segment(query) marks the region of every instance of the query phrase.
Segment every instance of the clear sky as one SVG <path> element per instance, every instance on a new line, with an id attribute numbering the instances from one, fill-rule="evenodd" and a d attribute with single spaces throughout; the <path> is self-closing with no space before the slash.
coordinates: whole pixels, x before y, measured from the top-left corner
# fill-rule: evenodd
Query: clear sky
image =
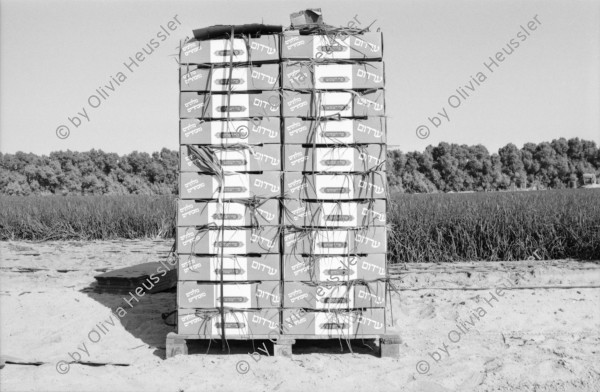
<path id="1" fill-rule="evenodd" d="M 206 1 L 29 1 L 1 0 L 0 5 L 0 151 L 11 153 L 18 151 L 41 153 L 66 149 L 83 151 L 95 148 L 110 152 L 156 151 L 164 147 L 176 149 L 178 141 L 178 71 L 174 57 L 180 39 L 191 34 L 191 29 L 217 24 L 241 24 L 261 22 L 288 26 L 290 12 L 312 7 L 322 7 L 325 23 L 337 26 L 345 25 L 356 17 L 363 27 L 371 23 L 383 32 L 389 143 L 406 151 L 419 150 L 442 141 L 465 144 L 483 144 L 493 152 L 510 141 L 520 147 L 526 142 L 548 141 L 560 137 L 577 137 L 600 142 L 600 1 L 511 1 L 437 0 L 415 1 L 386 0 L 352 1 Z M 152 39 L 161 45 L 131 72 L 123 65 Z M 512 39 L 521 44 L 490 72 L 485 64 Z M 180 23 L 163 42 L 156 35 L 176 16 Z M 110 86 L 102 88 L 109 96 L 91 109 L 88 99 L 101 86 Z M 535 26 L 522 42 L 516 34 L 531 21 Z M 69 120 L 85 107 L 89 121 L 82 116 L 77 128 Z M 70 136 L 59 140 L 56 131 L 61 124 L 70 127 Z M 415 130 L 422 124 L 430 128 L 429 138 L 420 139 Z M 457 98 L 447 99 L 460 88 L 469 95 L 458 103 Z M 127 78 L 118 85 L 112 78 L 122 71 Z M 442 123 L 437 129 L 428 119 L 436 115 Z M 473 81 L 481 71 L 486 79 L 478 84 Z M 437 114 L 445 111 L 449 121 Z"/>

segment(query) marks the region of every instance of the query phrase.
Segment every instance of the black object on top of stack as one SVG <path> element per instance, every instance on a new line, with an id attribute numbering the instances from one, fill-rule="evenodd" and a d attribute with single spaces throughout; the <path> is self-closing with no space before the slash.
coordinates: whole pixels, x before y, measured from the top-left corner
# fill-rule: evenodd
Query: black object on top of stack
<path id="1" fill-rule="evenodd" d="M 228 38 L 233 28 L 234 35 L 241 35 L 254 37 L 266 34 L 276 34 L 282 32 L 283 26 L 258 24 L 247 24 L 243 25 L 217 25 L 193 30 L 193 35 L 196 40 L 204 40 L 211 39 Z"/>

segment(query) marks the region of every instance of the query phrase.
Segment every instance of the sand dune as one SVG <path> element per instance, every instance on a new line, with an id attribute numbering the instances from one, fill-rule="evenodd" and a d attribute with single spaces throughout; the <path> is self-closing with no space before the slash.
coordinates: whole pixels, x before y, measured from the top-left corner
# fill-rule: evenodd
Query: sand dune
<path id="1" fill-rule="evenodd" d="M 351 353 L 343 340 L 297 343 L 293 359 L 251 354 L 263 342 L 229 342 L 230 355 L 222 353 L 219 343 L 195 346 L 192 351 L 200 354 L 164 360 L 166 334 L 175 329 L 164 324 L 160 314 L 175 309 L 175 292 L 146 295 L 123 317 L 116 317 L 110 311 L 124 302 L 122 296 L 93 293 L 93 275 L 105 270 L 165 258 L 171 244 L 163 241 L 117 241 L 113 242 L 1 242 L 0 249 L 2 256 L 0 282 L 0 351 L 14 361 L 42 362 L 39 366 L 8 364 L 0 371 L 0 390 L 96 391 L 105 390 L 128 391 L 261 390 L 400 391 L 600 391 L 600 288 L 582 288 L 599 284 L 600 264 L 559 261 L 503 263 L 409 264 L 401 280 L 394 284 L 403 291 L 395 293 L 388 311 L 388 331 L 399 333 L 403 340 L 400 359 L 376 358 L 373 341 L 353 341 Z M 79 358 L 88 365 L 59 363 L 66 374 L 57 373 L 57 361 L 72 361 Z M 520 288 L 506 291 L 495 300 L 490 296 L 501 287 Z M 532 288 L 539 287 L 568 286 L 575 288 Z M 451 290 L 466 287 L 470 290 Z"/>

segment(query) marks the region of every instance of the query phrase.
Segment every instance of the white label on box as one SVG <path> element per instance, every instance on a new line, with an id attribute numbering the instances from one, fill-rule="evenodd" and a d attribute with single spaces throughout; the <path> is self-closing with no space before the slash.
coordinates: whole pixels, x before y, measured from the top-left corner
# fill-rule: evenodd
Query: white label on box
<path id="1" fill-rule="evenodd" d="M 216 154 L 217 158 L 221 165 L 224 171 L 248 171 L 250 166 L 250 156 L 248 148 L 243 150 L 218 150 Z"/>
<path id="2" fill-rule="evenodd" d="M 336 285 L 332 286 L 319 286 L 317 293 L 316 309 L 341 309 L 352 308 L 354 307 L 353 288 L 343 285 Z"/>
<path id="3" fill-rule="evenodd" d="M 252 313 L 251 318 L 251 320 L 252 324 L 256 325 L 265 326 L 269 328 L 271 330 L 278 330 L 279 328 L 279 322 L 277 317 L 277 321 L 274 321 L 264 317 L 262 317 L 259 311 L 256 312 Z"/>
<path id="4" fill-rule="evenodd" d="M 203 78 L 202 70 L 197 69 L 183 75 L 183 79 L 184 83 L 186 86 L 190 84 Z"/>
<path id="5" fill-rule="evenodd" d="M 193 55 L 202 49 L 201 42 L 199 41 L 196 41 L 188 43 L 181 48 L 181 50 L 183 53 L 183 57 L 187 57 Z"/>
<path id="6" fill-rule="evenodd" d="M 352 64 L 332 64 L 330 65 L 318 64 L 314 66 L 315 84 L 315 88 L 320 89 L 352 89 L 353 85 L 352 74 Z"/>
<path id="7" fill-rule="evenodd" d="M 382 103 L 377 102 L 377 100 L 382 101 L 381 97 L 382 99 L 381 92 L 379 96 L 374 96 L 375 100 L 374 100 L 367 98 L 368 95 L 363 96 L 359 96 L 357 99 L 357 105 L 362 106 L 364 106 L 374 111 L 379 112 L 384 110 L 384 104 Z M 375 94 L 371 94 L 372 97 Z"/>
<path id="8" fill-rule="evenodd" d="M 213 68 L 211 80 L 211 91 L 228 91 L 230 77 L 231 77 L 231 81 L 232 91 L 248 91 L 248 74 L 249 70 L 245 67 L 241 68 L 233 68 L 230 75 L 230 67 L 225 68 Z"/>
<path id="9" fill-rule="evenodd" d="M 364 257 L 366 258 L 357 258 L 358 267 L 362 270 L 365 271 L 369 272 L 373 272 L 377 274 L 382 277 L 385 277 L 385 273 L 386 269 L 384 260 L 383 265 L 369 262 L 368 258 Z M 386 256 L 382 255 L 381 255 L 382 258 Z"/>
<path id="10" fill-rule="evenodd" d="M 350 50 L 349 46 L 350 38 L 349 36 L 343 39 L 340 37 L 330 37 L 326 35 L 315 35 L 313 38 L 313 54 L 316 59 L 346 59 L 350 58 Z"/>
<path id="11" fill-rule="evenodd" d="M 351 93 L 341 92 L 323 92 L 319 94 L 319 103 L 320 101 L 319 113 L 323 116 L 338 114 L 343 117 L 351 117 L 353 114 L 353 96 Z"/>
<path id="12" fill-rule="evenodd" d="M 381 46 L 370 42 L 368 42 L 357 36 L 355 36 L 351 38 L 354 45 L 360 49 L 357 50 L 362 51 L 368 51 L 372 53 L 377 53 L 381 51 Z"/>
<path id="13" fill-rule="evenodd" d="M 308 132 L 309 129 L 308 122 L 300 120 L 301 119 L 293 119 L 290 118 L 286 119 L 285 131 L 288 132 L 290 137 L 296 135 L 294 134 L 298 134 Z"/>
<path id="14" fill-rule="evenodd" d="M 249 106 L 250 98 L 249 94 L 232 94 L 228 96 L 227 94 L 217 95 L 213 94 L 211 97 L 212 101 L 212 118 L 227 118 L 229 113 L 229 118 L 233 118 L 250 117 L 250 104 Z"/>
<path id="15" fill-rule="evenodd" d="M 203 125 L 204 121 L 200 122 L 198 120 L 194 119 L 194 120 L 187 121 L 189 120 L 183 121 L 182 119 L 182 128 L 183 138 L 186 139 L 194 138 L 194 134 L 195 135 L 202 132 L 203 130 Z"/>
<path id="16" fill-rule="evenodd" d="M 369 70 L 373 70 L 373 67 L 369 67 L 365 65 L 366 66 L 358 67 L 356 69 L 356 77 L 364 80 L 356 84 L 368 85 L 371 80 L 373 85 L 379 85 L 376 87 L 383 87 L 383 80 L 382 71 L 377 66 L 375 67 L 376 71 L 372 72 Z"/>
<path id="17" fill-rule="evenodd" d="M 185 94 L 185 96 L 189 97 L 187 101 L 184 104 L 185 109 L 188 114 L 203 114 L 205 103 L 204 98 L 200 99 L 200 95 L 194 94 L 188 94 L 182 93 L 182 95 Z"/>
<path id="18" fill-rule="evenodd" d="M 339 256 L 335 257 L 326 257 L 318 259 L 319 267 L 319 281 L 346 281 L 354 279 L 358 279 L 357 273 L 356 258 L 352 257 Z"/>
<path id="19" fill-rule="evenodd" d="M 249 327 L 249 322 L 248 318 L 250 312 L 241 312 L 225 312 L 225 336 L 248 336 L 250 332 Z M 221 335 L 222 331 L 221 324 L 221 315 L 217 315 L 212 318 L 212 327 L 213 335 Z"/>
<path id="20" fill-rule="evenodd" d="M 225 256 L 223 257 L 217 256 L 210 258 L 210 281 L 220 281 L 221 277 L 221 271 L 223 271 L 223 279 L 227 281 L 243 281 L 248 280 L 248 276 L 247 257 L 237 257 Z M 223 266 L 221 269 L 221 260 L 223 260 Z"/>
<path id="21" fill-rule="evenodd" d="M 229 62 L 231 57 L 231 39 L 226 39 L 224 40 L 210 40 L 210 63 L 218 63 Z M 248 55 L 245 40 L 241 39 L 233 39 L 233 60 L 236 62 L 244 62 L 248 61 Z"/>
<path id="22" fill-rule="evenodd" d="M 217 176 L 213 177 L 213 189 L 215 189 L 216 196 L 218 196 L 222 193 L 224 197 L 229 198 L 246 198 L 250 197 L 250 185 L 249 174 L 239 173 L 225 175 L 223 183 L 224 189 L 220 192 L 216 192 L 216 191 L 220 185 L 216 177 Z"/>
<path id="23" fill-rule="evenodd" d="M 312 254 L 347 254 L 350 250 L 350 233 L 346 230 L 318 230 L 313 232 L 312 245 Z"/>
<path id="24" fill-rule="evenodd" d="M 200 205 L 192 201 L 188 201 L 180 200 L 178 204 L 178 212 L 180 219 L 184 222 L 195 217 L 201 213 Z"/>
<path id="25" fill-rule="evenodd" d="M 357 212 L 360 211 L 361 218 L 361 222 L 365 221 L 371 224 L 384 223 L 386 222 L 386 218 L 385 205 L 383 211 L 376 211 L 377 205 L 373 204 L 370 208 L 368 204 L 364 206 L 357 206 Z"/>
<path id="26" fill-rule="evenodd" d="M 381 293 L 373 292 L 369 289 L 369 286 L 360 285 L 356 287 L 357 295 L 359 299 L 364 301 L 368 301 L 370 307 L 385 306 L 385 293 Z M 371 287 L 377 287 L 375 284 Z"/>
<path id="27" fill-rule="evenodd" d="M 271 194 L 280 192 L 280 188 L 279 184 L 275 183 L 272 183 L 266 180 L 256 177 L 254 180 L 252 185 L 258 188 L 262 191 L 265 190 L 271 193 Z"/>
<path id="28" fill-rule="evenodd" d="M 313 175 L 314 183 L 317 199 L 332 200 L 345 200 L 354 198 L 354 189 L 353 176 L 349 175 L 317 175 Z"/>
<path id="29" fill-rule="evenodd" d="M 210 202 L 207 209 L 208 215 L 208 224 L 215 224 L 219 226 L 225 225 L 226 226 L 242 226 L 246 224 L 245 219 L 245 206 L 240 203 L 234 203 L 228 202 L 222 203 L 214 202 Z"/>
<path id="30" fill-rule="evenodd" d="M 187 291 L 185 291 L 185 297 L 188 303 L 189 304 L 193 305 L 200 301 L 207 296 L 206 289 L 204 286 L 203 289 L 201 289 L 193 284 L 196 282 L 184 282 L 184 285 L 180 289 L 187 288 Z"/>
<path id="31" fill-rule="evenodd" d="M 209 230 L 209 246 L 208 253 L 213 254 L 243 254 L 247 253 L 246 234 L 246 230 L 226 229 L 222 229 L 218 230 Z M 196 251 L 199 253 L 198 248 Z"/>
<path id="32" fill-rule="evenodd" d="M 302 86 L 304 81 L 311 76 L 306 72 L 304 67 L 300 66 L 288 66 L 290 65 L 284 67 L 284 77 L 288 82 L 292 86 L 290 87 Z"/>
<path id="33" fill-rule="evenodd" d="M 185 274 L 189 273 L 200 272 L 202 268 L 202 263 L 198 257 L 191 255 L 187 255 L 189 256 L 181 257 L 180 262 L 180 266 L 179 270 Z"/>
<path id="34" fill-rule="evenodd" d="M 181 173 L 180 181 L 183 182 L 184 187 L 184 188 L 188 195 L 189 195 L 195 192 L 201 192 L 201 188 L 202 189 L 206 187 L 206 182 L 202 182 L 202 177 L 194 173 Z"/>
<path id="35" fill-rule="evenodd" d="M 321 206 L 322 206 L 319 219 L 320 225 L 325 226 L 330 226 L 353 227 L 359 226 L 357 218 L 357 205 L 354 201 L 347 203 L 322 203 Z"/>
<path id="36" fill-rule="evenodd" d="M 267 145 L 262 148 L 258 147 L 252 147 L 248 150 L 245 150 L 246 153 L 265 167 L 269 166 L 274 167 L 280 166 L 281 162 L 277 156 L 280 156 L 280 150 L 275 150 Z M 273 155 L 269 155 L 269 151 L 271 154 L 276 153 Z"/>
<path id="37" fill-rule="evenodd" d="M 260 122 L 257 124 L 252 123 L 252 124 L 248 123 L 248 127 L 252 130 L 251 131 L 260 135 L 264 135 L 268 137 L 270 139 L 274 139 L 278 137 L 279 133 L 276 131 L 267 127 L 260 125 Z"/>
<path id="38" fill-rule="evenodd" d="M 315 335 L 351 336 L 353 333 L 353 326 L 350 318 L 346 313 L 332 312 L 314 312 L 315 322 Z"/>
<path id="39" fill-rule="evenodd" d="M 334 121 L 329 121 L 321 122 L 316 133 L 316 144 L 337 143 L 342 144 L 354 142 L 353 127 L 353 120 L 345 119 L 344 120 Z"/>
<path id="40" fill-rule="evenodd" d="M 250 78 L 254 80 L 253 85 L 266 83 L 267 85 L 272 86 L 277 82 L 279 73 L 279 67 L 276 65 L 266 65 L 263 67 L 249 67 L 248 71 L 250 75 Z M 252 90 L 256 88 L 250 88 Z M 271 72 L 271 74 L 268 73 Z"/>
<path id="41" fill-rule="evenodd" d="M 249 131 L 249 121 L 211 121 L 211 143 L 216 144 L 236 144 L 247 140 Z"/>
<path id="42" fill-rule="evenodd" d="M 372 127 L 370 127 L 362 123 L 359 123 L 357 127 L 357 132 L 361 133 L 365 133 L 366 135 L 371 136 L 378 138 L 382 138 L 383 134 L 383 132 L 381 129 L 377 129 Z"/>
<path id="43" fill-rule="evenodd" d="M 305 168 L 307 162 L 309 158 L 308 154 L 311 154 L 312 149 L 307 149 L 300 147 L 302 146 L 297 146 L 297 151 L 292 154 L 287 155 L 289 165 L 293 168 L 297 166 L 297 170 L 306 170 L 309 168 Z M 294 147 L 293 145 L 289 147 Z"/>
<path id="44" fill-rule="evenodd" d="M 255 259 L 252 259 L 250 265 L 249 263 L 248 268 L 250 268 L 264 275 L 265 273 L 272 277 L 275 277 L 278 271 L 278 267 L 273 267 L 269 265 L 266 262 L 267 259 L 263 260 L 259 258 Z"/>
<path id="45" fill-rule="evenodd" d="M 354 171 L 355 167 L 354 162 L 354 153 L 356 150 L 352 148 L 342 147 L 336 148 L 317 148 L 313 157 L 316 161 L 313 165 L 315 171 L 325 172 L 340 171 L 340 172 L 347 171 Z"/>
<path id="46" fill-rule="evenodd" d="M 244 284 L 223 284 L 223 306 L 226 308 L 252 308 L 252 289 L 255 284 L 242 283 Z M 214 284 L 214 296 L 215 300 L 214 307 L 221 307 L 221 284 Z"/>

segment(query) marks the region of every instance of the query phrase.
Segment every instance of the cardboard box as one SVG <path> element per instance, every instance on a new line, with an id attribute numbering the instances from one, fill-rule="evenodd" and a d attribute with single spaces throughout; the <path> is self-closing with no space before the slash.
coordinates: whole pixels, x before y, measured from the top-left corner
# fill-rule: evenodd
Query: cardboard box
<path id="1" fill-rule="evenodd" d="M 195 39 L 191 39 L 182 46 L 180 53 L 180 64 L 228 64 L 231 60 L 235 63 L 250 62 L 255 63 L 272 61 L 276 62 L 280 60 L 279 41 L 279 35 L 263 35 L 256 38 L 233 38 L 233 45 L 231 39 L 223 39 L 205 40 L 199 41 Z"/>
<path id="2" fill-rule="evenodd" d="M 282 335 L 312 335 L 321 336 L 324 338 L 330 338 L 334 337 L 347 338 L 359 337 L 365 335 L 380 335 L 385 333 L 385 309 L 377 308 L 379 309 L 368 309 L 330 312 L 306 311 L 303 309 L 284 309 L 282 313 Z"/>
<path id="3" fill-rule="evenodd" d="M 180 91 L 217 92 L 229 92 L 229 84 L 234 92 L 271 90 L 275 90 L 280 87 L 279 68 L 279 64 L 266 64 L 258 65 L 254 64 L 249 66 L 206 68 L 186 65 L 180 67 Z"/>
<path id="4" fill-rule="evenodd" d="M 315 199 L 324 200 L 380 199 L 387 199 L 387 180 L 385 172 L 371 172 L 367 174 L 306 174 L 298 172 L 285 172 L 283 190 L 290 198 L 295 198 L 305 200 Z"/>
<path id="5" fill-rule="evenodd" d="M 276 117 L 280 116 L 280 96 L 278 91 L 268 91 L 259 93 L 236 93 L 228 95 L 223 93 L 217 94 L 205 94 L 193 92 L 180 92 L 180 118 L 224 119 L 229 117 L 235 119 L 253 117 Z"/>
<path id="6" fill-rule="evenodd" d="M 199 145 L 221 145 L 226 146 L 240 144 L 256 145 L 259 144 L 280 144 L 282 140 L 280 133 L 280 118 L 276 117 L 266 117 L 235 121 L 220 120 L 208 121 L 197 119 L 180 119 L 180 145 L 194 144 Z"/>
<path id="7" fill-rule="evenodd" d="M 268 145 L 256 146 L 245 145 L 224 147 L 216 146 L 197 146 L 191 147 L 191 145 L 180 147 L 180 171 L 187 172 L 213 173 L 220 168 L 224 171 L 233 172 L 282 171 L 281 152 L 281 145 L 277 144 L 266 144 Z M 199 155 L 191 155 L 190 149 L 196 151 Z"/>
<path id="8" fill-rule="evenodd" d="M 283 91 L 282 112 L 282 117 L 296 117 L 313 118 L 329 116 L 337 116 L 345 118 L 356 117 L 377 117 L 385 115 L 385 107 L 384 90 L 369 90 L 368 92 L 360 93 L 324 91 L 304 92 L 285 90 Z M 184 117 L 185 111 L 194 106 L 194 102 L 182 109 L 182 117 Z M 272 103 L 275 104 L 275 98 Z"/>
<path id="9" fill-rule="evenodd" d="M 280 329 L 280 311 L 275 309 L 234 310 L 228 309 L 224 313 L 225 319 L 225 338 L 251 339 L 256 336 L 271 337 L 275 338 L 278 334 Z M 220 311 L 215 309 L 208 310 L 204 309 L 178 309 L 178 319 L 177 328 L 178 334 L 187 335 L 196 335 L 207 338 L 220 338 L 222 332 Z"/>
<path id="10" fill-rule="evenodd" d="M 311 202 L 294 199 L 286 199 L 284 202 L 284 208 L 282 212 L 284 219 L 283 224 L 288 226 L 307 227 L 357 227 L 384 226 L 387 224 L 386 217 L 386 201 L 373 199 L 360 201 L 320 202 Z"/>
<path id="11" fill-rule="evenodd" d="M 217 175 L 203 174 L 192 172 L 183 172 L 180 174 L 179 199 L 215 199 L 221 196 L 225 199 L 247 199 L 253 197 L 266 198 L 281 197 L 281 181 L 282 173 L 273 171 L 260 174 L 238 173 L 225 173 L 222 185 Z"/>
<path id="12" fill-rule="evenodd" d="M 383 54 L 383 41 L 381 32 L 368 32 L 361 35 L 346 35 L 341 33 L 329 35 L 299 35 L 299 31 L 285 31 L 282 37 L 281 58 L 295 60 L 300 59 L 334 60 L 338 59 L 355 60 L 378 60 L 382 58 Z"/>
<path id="13" fill-rule="evenodd" d="M 266 282 L 244 283 L 223 283 L 223 306 L 229 308 L 241 309 L 256 308 L 277 308 L 281 306 L 281 285 L 279 281 L 264 281 Z M 178 308 L 215 308 L 221 306 L 221 283 L 203 283 L 195 281 L 179 281 L 177 286 Z"/>
<path id="14" fill-rule="evenodd" d="M 382 144 L 348 146 L 322 147 L 304 146 L 297 144 L 286 144 L 284 147 L 284 171 L 289 172 L 364 172 L 374 170 L 385 170 L 386 156 L 386 146 Z"/>
<path id="15" fill-rule="evenodd" d="M 364 89 L 380 89 L 384 88 L 384 62 L 366 62 L 347 64 L 331 63 L 327 64 L 311 62 L 296 62 L 282 62 L 282 87 L 285 89 L 308 89 L 331 90 Z"/>
<path id="16" fill-rule="evenodd" d="M 182 254 L 227 255 L 261 254 L 264 253 L 279 253 L 280 249 L 280 231 L 278 226 L 264 226 L 256 228 L 228 228 L 210 227 L 199 229 L 192 227 L 177 227 L 177 253 Z"/>
<path id="17" fill-rule="evenodd" d="M 322 27 L 324 23 L 321 8 L 313 8 L 304 10 L 290 14 L 291 27 L 294 29 L 312 28 L 317 27 Z"/>
<path id="18" fill-rule="evenodd" d="M 370 117 L 366 119 L 346 119 L 325 121 L 307 120 L 296 118 L 284 118 L 283 139 L 286 144 L 308 144 L 315 145 L 324 144 L 328 145 L 337 144 L 349 145 L 350 144 L 382 144 L 386 143 L 386 117 Z"/>
<path id="19" fill-rule="evenodd" d="M 220 281 L 223 274 L 223 281 L 280 281 L 280 255 L 276 254 L 261 254 L 263 255 L 241 256 L 210 256 L 180 255 L 178 267 L 178 280 L 209 281 Z"/>
<path id="20" fill-rule="evenodd" d="M 382 281 L 354 283 L 353 282 L 340 284 L 328 283 L 315 284 L 307 282 L 291 282 L 285 281 L 283 284 L 283 308 L 300 308 L 325 310 L 363 308 L 381 308 L 385 307 L 386 295 L 386 283 Z"/>
<path id="21" fill-rule="evenodd" d="M 300 228 L 284 228 L 284 254 L 305 255 L 342 255 L 365 254 L 385 254 L 387 251 L 387 238 L 386 227 L 376 227 L 361 229 L 322 229 Z"/>
<path id="22" fill-rule="evenodd" d="M 371 255 L 335 256 L 318 256 L 284 255 L 282 264 L 284 280 L 289 281 L 322 282 L 345 282 L 358 279 L 367 281 L 386 278 L 386 254 L 369 254 Z"/>
<path id="23" fill-rule="evenodd" d="M 217 201 L 203 201 L 199 202 L 192 200 L 177 200 L 177 226 L 200 226 L 209 225 L 246 227 L 251 226 L 278 225 L 280 218 L 280 201 L 275 199 L 267 199 L 265 200 L 260 200 L 258 205 L 236 201 L 227 201 L 220 203 Z"/>

